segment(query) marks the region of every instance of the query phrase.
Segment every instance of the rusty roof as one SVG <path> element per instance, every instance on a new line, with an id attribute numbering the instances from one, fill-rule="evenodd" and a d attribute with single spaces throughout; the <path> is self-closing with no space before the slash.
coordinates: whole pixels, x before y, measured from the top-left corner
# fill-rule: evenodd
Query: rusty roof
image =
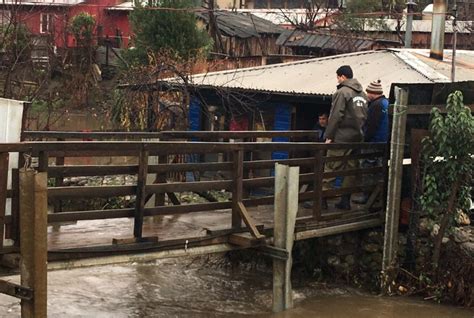
<path id="1" fill-rule="evenodd" d="M 392 84 L 435 83 L 450 82 L 451 62 L 451 51 L 445 50 L 445 61 L 439 61 L 429 58 L 429 50 L 421 49 L 388 49 L 384 50 L 360 52 L 279 64 L 193 75 L 190 81 L 197 87 L 211 87 L 223 89 L 240 89 L 258 92 L 298 95 L 329 96 L 334 92 L 337 84 L 335 73 L 337 68 L 342 65 L 351 65 L 355 76 L 365 88 L 373 80 L 380 79 L 384 88 L 384 92 L 388 95 Z M 456 57 L 456 81 L 462 81 L 474 80 L 474 51 L 458 50 Z"/>

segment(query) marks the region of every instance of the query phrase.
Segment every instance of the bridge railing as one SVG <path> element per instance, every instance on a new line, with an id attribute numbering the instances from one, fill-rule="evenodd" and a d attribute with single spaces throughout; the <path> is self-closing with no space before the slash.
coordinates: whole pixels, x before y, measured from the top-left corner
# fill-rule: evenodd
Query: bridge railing
<path id="1" fill-rule="evenodd" d="M 48 223 L 115 218 L 134 218 L 134 238 L 142 238 L 143 218 L 149 216 L 182 214 L 206 211 L 221 213 L 223 209 L 232 209 L 232 222 L 230 229 L 240 229 L 243 220 L 253 236 L 259 238 L 261 234 L 246 207 L 273 204 L 274 195 L 260 196 L 252 195 L 253 190 L 265 187 L 271 189 L 275 183 L 271 171 L 276 162 L 301 167 L 300 185 L 313 184 L 313 190 L 299 193 L 300 201 L 313 200 L 313 215 L 306 218 L 316 222 L 326 221 L 352 213 L 366 214 L 371 212 L 368 205 L 363 210 L 322 214 L 322 199 L 350 193 L 370 192 L 379 194 L 383 192 L 387 164 L 385 144 L 358 143 L 344 144 L 328 144 L 309 142 L 198 142 L 176 141 L 65 141 L 61 142 L 26 142 L 10 144 L 0 144 L 0 158 L 5 158 L 7 153 L 15 152 L 20 153 L 20 158 L 37 158 L 36 170 L 49 173 L 48 201 L 52 205 L 68 200 L 136 196 L 135 206 L 98 210 L 60 211 L 48 215 Z M 5 186 L 0 189 L 0 206 L 0 225 L 2 229 L 6 226 L 7 237 L 17 241 L 19 234 L 19 201 L 18 168 L 13 171 L 12 189 L 7 191 Z M 61 179 L 80 176 L 105 176 L 109 175 L 135 175 L 138 181 L 132 185 L 65 186 Z M 106 156 L 125 156 L 134 158 L 133 164 L 115 165 L 70 165 L 58 164 L 57 158 L 86 157 L 94 158 Z M 205 192 L 212 190 L 231 192 L 229 201 L 186 204 L 181 203 L 175 193 L 192 192 Z M 331 161 L 363 160 L 380 158 L 381 165 L 369 168 L 360 168 L 335 172 L 324 172 L 324 164 Z M 323 178 L 351 176 L 372 179 L 371 183 L 351 187 L 323 190 Z M 185 155 L 205 155 L 222 153 L 229 154 L 224 161 L 169 163 L 170 156 Z M 219 171 L 219 178 L 204 178 L 188 181 L 176 181 L 166 177 L 170 173 L 209 172 Z M 245 157 L 245 153 L 257 153 L 288 152 L 289 159 L 274 159 L 254 160 Z M 353 149 L 357 153 L 349 156 L 327 157 L 326 150 Z M 12 215 L 5 215 L 5 198 L 12 198 Z M 1 160 L 0 175 L 2 180 L 8 168 L 7 161 Z M 154 182 L 147 182 L 147 178 L 151 174 L 155 175 Z M 151 207 L 145 204 L 154 196 L 155 200 Z M 151 163 L 150 157 L 159 157 L 157 163 Z M 168 205 L 165 201 L 165 195 L 170 200 Z M 19 166 L 24 166 L 26 162 L 21 162 Z M 374 179 L 374 175 L 384 176 Z"/>

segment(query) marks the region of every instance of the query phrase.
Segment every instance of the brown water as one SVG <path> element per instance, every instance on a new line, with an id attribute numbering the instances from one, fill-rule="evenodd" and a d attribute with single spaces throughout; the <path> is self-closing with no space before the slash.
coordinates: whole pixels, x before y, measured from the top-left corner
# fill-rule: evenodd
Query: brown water
<path id="1" fill-rule="evenodd" d="M 219 257 L 210 258 L 162 260 L 150 263 L 137 263 L 86 268 L 49 272 L 48 317 L 216 317 L 339 317 L 362 318 L 389 317 L 417 318 L 448 317 L 474 317 L 474 312 L 466 309 L 439 305 L 409 298 L 387 298 L 364 294 L 355 290 L 308 282 L 295 282 L 295 308 L 286 312 L 278 314 L 271 314 L 271 300 L 272 290 L 270 271 L 251 267 L 233 269 Z M 19 301 L 9 296 L 0 295 L 0 317 L 20 317 Z M 18 281 L 18 277 L 7 277 L 12 281 Z"/>

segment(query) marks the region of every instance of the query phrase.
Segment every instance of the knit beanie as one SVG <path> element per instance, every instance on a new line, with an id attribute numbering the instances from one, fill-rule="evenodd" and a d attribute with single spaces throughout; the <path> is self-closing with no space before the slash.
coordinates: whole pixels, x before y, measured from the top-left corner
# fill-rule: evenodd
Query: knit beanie
<path id="1" fill-rule="evenodd" d="M 348 65 L 344 65 L 340 67 L 339 67 L 336 72 L 337 75 L 340 76 L 344 75 L 345 77 L 349 79 L 353 78 L 353 72 L 350 66 Z"/>
<path id="2" fill-rule="evenodd" d="M 366 91 L 367 93 L 378 94 L 383 94 L 383 90 L 382 88 L 381 81 L 379 80 L 375 80 L 377 81 L 373 81 L 367 86 Z"/>

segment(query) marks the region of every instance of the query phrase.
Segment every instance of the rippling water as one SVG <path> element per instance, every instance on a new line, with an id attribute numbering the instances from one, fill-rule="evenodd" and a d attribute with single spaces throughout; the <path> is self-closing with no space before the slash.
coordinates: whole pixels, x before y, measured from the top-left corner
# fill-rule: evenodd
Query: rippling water
<path id="1" fill-rule="evenodd" d="M 114 265 L 50 272 L 48 276 L 48 317 L 245 317 L 344 317 L 359 318 L 392 317 L 416 318 L 449 317 L 474 317 L 474 312 L 464 309 L 446 306 L 405 298 L 388 298 L 362 294 L 355 290 L 340 288 L 309 282 L 295 282 L 295 309 L 279 314 L 271 314 L 272 280 L 271 271 L 265 271 L 250 267 L 234 269 L 224 262 L 222 258 L 212 257 L 210 258 L 160 260 L 155 262 Z M 20 317 L 19 301 L 9 296 L 0 295 L 0 317 Z M 9 280 L 18 281 L 18 277 L 8 277 Z"/>

